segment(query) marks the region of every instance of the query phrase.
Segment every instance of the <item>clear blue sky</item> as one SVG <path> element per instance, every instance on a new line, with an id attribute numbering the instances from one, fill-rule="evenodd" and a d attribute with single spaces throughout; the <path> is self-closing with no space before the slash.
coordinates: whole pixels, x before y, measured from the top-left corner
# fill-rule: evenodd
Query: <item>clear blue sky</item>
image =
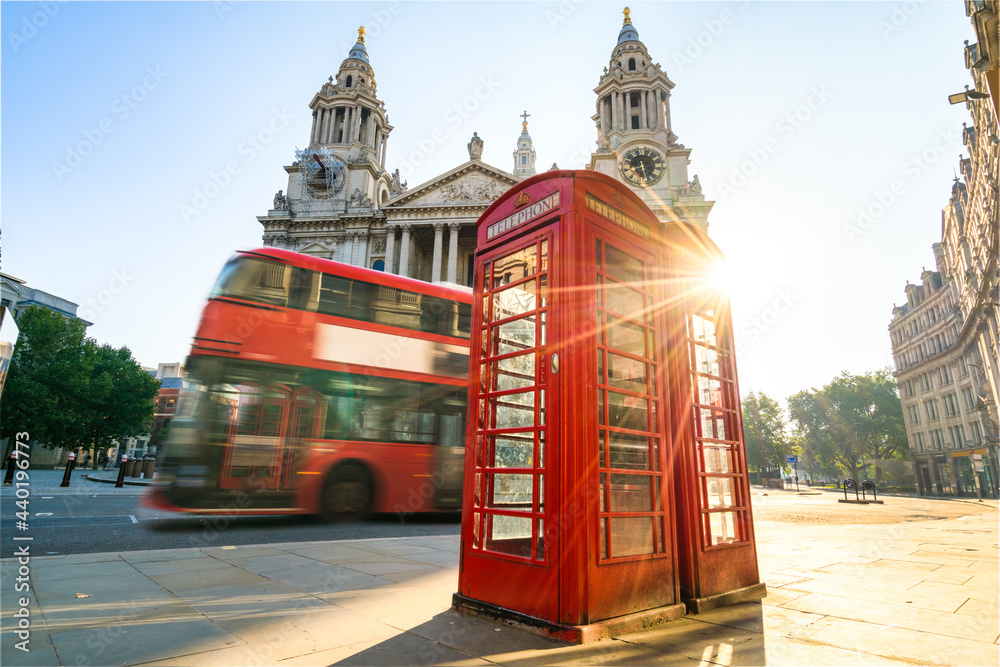
<path id="1" fill-rule="evenodd" d="M 284 167 L 308 141 L 311 117 L 307 104 L 346 55 L 363 23 L 380 96 L 395 128 L 388 142 L 388 168 L 400 168 L 411 187 L 467 161 L 466 142 L 475 130 L 485 141 L 484 161 L 509 171 L 523 110 L 528 109 L 539 167 L 584 168 L 594 147 L 595 86 L 616 42 L 625 3 L 564 1 L 547 3 L 215 2 L 2 2 L 0 89 L 3 271 L 79 304 L 97 341 L 128 346 L 144 366 L 185 359 L 208 290 L 230 253 L 262 244 L 257 215 L 265 214 L 277 189 L 288 186 Z M 933 268 L 931 244 L 940 240 L 940 219 L 963 146 L 960 126 L 971 121 L 964 105 L 949 106 L 946 97 L 972 83 L 963 61 L 963 40 L 975 38 L 961 1 L 934 2 L 629 2 L 639 37 L 675 84 L 671 100 L 672 123 L 680 142 L 693 149 L 690 173 L 699 175 L 706 197 L 717 201 L 709 227 L 739 277 L 732 287 L 742 391 L 763 391 L 780 400 L 801 389 L 823 386 L 842 371 L 863 373 L 892 363 L 887 326 L 907 280 L 918 283 L 922 266 Z M 436 128 L 444 130 L 444 142 L 427 144 Z M 858 225 L 863 209 L 874 214 Z M 466 107 L 458 123 L 455 105 Z"/>

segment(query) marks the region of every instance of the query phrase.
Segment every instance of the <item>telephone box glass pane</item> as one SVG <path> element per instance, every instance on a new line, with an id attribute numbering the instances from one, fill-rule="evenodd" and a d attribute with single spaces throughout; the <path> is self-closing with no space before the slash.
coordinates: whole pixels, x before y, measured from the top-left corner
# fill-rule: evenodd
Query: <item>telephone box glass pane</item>
<path id="1" fill-rule="evenodd" d="M 612 474 L 610 481 L 610 512 L 649 512 L 653 510 L 652 504 L 653 500 L 650 484 L 650 477 L 644 475 Z"/>
<path id="2" fill-rule="evenodd" d="M 714 447 L 707 445 L 703 447 L 703 454 L 704 458 L 703 471 L 707 473 L 729 473 L 734 472 L 733 463 L 733 452 L 731 448 L 726 446 Z"/>
<path id="3" fill-rule="evenodd" d="M 722 507 L 731 507 L 733 504 L 733 486 L 731 478 L 711 478 L 706 478 L 707 506 L 711 508 Z"/>
<path id="4" fill-rule="evenodd" d="M 709 514 L 709 545 L 727 544 L 738 541 L 736 518 L 736 512 L 714 512 Z"/>
<path id="5" fill-rule="evenodd" d="M 502 429 L 534 426 L 535 418 L 535 395 L 534 391 L 495 396 L 491 400 L 493 428 Z"/>
<path id="6" fill-rule="evenodd" d="M 494 466 L 505 468 L 531 468 L 533 461 L 534 440 L 532 432 L 526 432 L 522 435 L 508 433 L 501 436 L 496 436 L 494 442 Z"/>
<path id="7" fill-rule="evenodd" d="M 622 557 L 649 554 L 654 552 L 653 533 L 653 516 L 641 516 L 639 517 L 611 517 L 611 557 Z"/>
<path id="8" fill-rule="evenodd" d="M 493 363 L 491 371 L 496 380 L 494 391 L 504 391 L 535 386 L 535 352 L 530 353 L 501 359 Z"/>

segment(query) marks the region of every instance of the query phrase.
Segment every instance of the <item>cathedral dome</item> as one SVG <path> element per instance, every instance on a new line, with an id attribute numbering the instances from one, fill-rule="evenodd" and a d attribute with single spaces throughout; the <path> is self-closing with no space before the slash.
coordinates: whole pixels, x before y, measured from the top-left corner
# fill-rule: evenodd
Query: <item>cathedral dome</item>
<path id="1" fill-rule="evenodd" d="M 370 64 L 364 41 L 365 30 L 362 26 L 359 30 L 358 41 L 351 49 L 348 55 L 348 59 L 353 59 L 360 60 L 368 64 Z"/>
<path id="2" fill-rule="evenodd" d="M 625 17 L 624 22 L 619 34 L 617 45 L 620 45 L 626 42 L 633 41 L 639 41 L 638 32 L 632 23 L 629 15 L 630 11 L 627 6 L 624 11 Z"/>

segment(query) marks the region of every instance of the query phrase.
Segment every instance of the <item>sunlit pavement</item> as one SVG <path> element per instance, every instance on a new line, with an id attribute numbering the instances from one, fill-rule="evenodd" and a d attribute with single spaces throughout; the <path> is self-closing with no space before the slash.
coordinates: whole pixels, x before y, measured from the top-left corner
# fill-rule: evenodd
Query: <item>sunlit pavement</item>
<path id="1" fill-rule="evenodd" d="M 970 516 L 876 524 L 755 521 L 761 572 L 769 593 L 762 603 L 746 603 L 667 623 L 648 630 L 576 647 L 450 610 L 451 594 L 456 590 L 459 543 L 455 536 L 170 550 L 30 558 L 31 593 L 15 593 L 19 564 L 13 560 L 2 561 L 2 665 L 566 665 L 589 664 L 640 665 L 1000 665 L 996 501 L 965 506 Z M 793 493 L 771 492 L 765 502 L 818 507 L 837 502 L 833 494 L 796 499 Z M 19 597 L 29 596 L 30 653 L 16 649 Z M 918 499 L 935 507 L 962 508 L 962 503 Z M 910 500 L 886 497 L 886 506 L 909 507 Z"/>

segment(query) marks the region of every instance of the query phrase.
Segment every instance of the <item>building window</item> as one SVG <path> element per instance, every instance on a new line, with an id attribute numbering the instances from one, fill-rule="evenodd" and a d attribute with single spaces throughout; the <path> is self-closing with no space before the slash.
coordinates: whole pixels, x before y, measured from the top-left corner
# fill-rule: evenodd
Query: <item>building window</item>
<path id="1" fill-rule="evenodd" d="M 372 269 L 378 271 L 385 271 L 385 264 L 384 260 L 380 259 L 375 261 L 374 261 L 372 265 Z"/>
<path id="2" fill-rule="evenodd" d="M 973 441 L 977 446 L 982 444 L 982 435 L 981 428 L 979 422 L 975 421 L 970 424 L 970 426 L 972 433 L 972 437 Z"/>
<path id="3" fill-rule="evenodd" d="M 523 155 L 521 157 L 521 163 L 522 165 L 526 165 L 526 162 L 527 156 Z"/>
<path id="4" fill-rule="evenodd" d="M 636 68 L 636 63 L 635 58 L 630 58 L 628 62 L 628 70 L 633 72 Z"/>
<path id="5" fill-rule="evenodd" d="M 963 395 L 966 405 L 966 410 L 971 411 L 975 409 L 975 401 L 971 387 L 965 387 L 962 391 Z"/>
<path id="6" fill-rule="evenodd" d="M 947 417 L 952 417 L 960 415 L 955 393 L 944 395 L 945 409 L 945 413 Z"/>
<path id="7" fill-rule="evenodd" d="M 919 416 L 919 412 L 916 405 L 908 406 L 908 410 L 910 418 L 910 425 L 918 425 L 920 422 Z"/>
<path id="8" fill-rule="evenodd" d="M 353 81 L 353 77 L 349 75 L 346 80 L 346 87 L 350 88 L 352 85 Z"/>

